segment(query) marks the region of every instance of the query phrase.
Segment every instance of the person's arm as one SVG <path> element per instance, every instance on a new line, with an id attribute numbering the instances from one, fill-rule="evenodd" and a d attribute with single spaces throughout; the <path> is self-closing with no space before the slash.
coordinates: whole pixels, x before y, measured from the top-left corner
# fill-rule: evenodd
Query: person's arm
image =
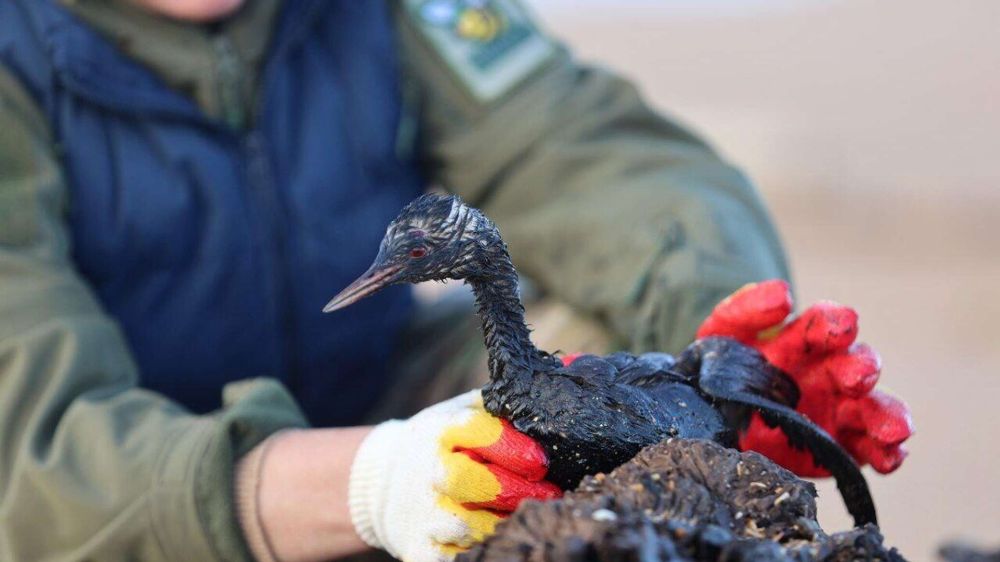
<path id="1" fill-rule="evenodd" d="M 0 69 L 0 560 L 15 562 L 44 560 L 161 561 L 250 560 L 234 509 L 233 462 L 278 429 L 305 425 L 304 418 L 287 392 L 277 382 L 262 380 L 229 385 L 224 392 L 226 407 L 213 415 L 195 416 L 163 397 L 137 387 L 137 372 L 121 333 L 72 266 L 64 216 L 70 204 L 46 124 L 37 107 L 11 75 Z"/>
<path id="2" fill-rule="evenodd" d="M 778 237 L 757 193 L 746 178 L 694 135 L 646 106 L 633 85 L 605 70 L 580 65 L 561 47 L 494 101 L 479 101 L 421 31 L 427 24 L 401 6 L 399 14 L 401 50 L 420 133 L 421 146 L 431 178 L 485 210 L 500 226 L 518 269 L 560 299 L 602 320 L 635 350 L 678 351 L 691 341 L 698 325 L 719 300 L 747 282 L 789 275 Z"/>
<path id="3" fill-rule="evenodd" d="M 262 443 L 240 461 L 237 468 L 237 493 L 240 500 L 239 516 L 258 562 L 316 562 L 338 558 L 369 546 L 385 550 L 395 558 L 412 562 L 446 562 L 492 533 L 495 526 L 524 499 L 550 499 L 561 495 L 560 488 L 544 480 L 549 462 L 540 444 L 485 411 L 478 389 L 440 402 L 405 420 L 390 420 L 377 426 L 281 432 Z"/>
<path id="4" fill-rule="evenodd" d="M 352 465 L 359 448 L 372 431 L 371 427 L 340 428 L 283 431 L 271 436 L 237 462 L 236 479 L 237 514 L 250 550 L 257 562 L 315 562 L 334 559 L 366 550 L 368 546 L 357 533 L 349 510 L 349 484 Z"/>

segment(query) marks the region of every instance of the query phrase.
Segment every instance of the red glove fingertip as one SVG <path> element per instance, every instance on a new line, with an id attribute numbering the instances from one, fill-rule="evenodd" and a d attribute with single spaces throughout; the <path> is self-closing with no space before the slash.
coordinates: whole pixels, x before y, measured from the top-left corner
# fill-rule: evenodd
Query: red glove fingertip
<path id="1" fill-rule="evenodd" d="M 879 448 L 869 457 L 869 462 L 876 471 L 882 474 L 888 474 L 898 469 L 908 455 L 908 451 L 903 446 L 891 446 L 893 447 Z"/>
<path id="2" fill-rule="evenodd" d="M 743 286 L 716 306 L 699 328 L 696 337 L 721 336 L 733 337 L 746 343 L 755 339 L 760 331 L 779 324 L 790 314 L 792 307 L 791 289 L 786 281 L 779 279 L 773 279 Z"/>
<path id="3" fill-rule="evenodd" d="M 847 450 L 853 455 L 860 465 L 869 464 L 878 472 L 882 474 L 888 474 L 899 468 L 908 455 L 908 451 L 901 445 L 883 445 L 862 434 L 855 434 L 843 437 L 842 442 Z"/>
<path id="4" fill-rule="evenodd" d="M 806 341 L 818 351 L 831 351 L 848 348 L 855 341 L 858 331 L 858 313 L 852 308 L 828 301 L 822 301 L 810 308 L 814 311 L 815 316 L 807 317 L 805 333 Z"/>
<path id="5" fill-rule="evenodd" d="M 860 398 L 872 391 L 878 381 L 881 369 L 881 359 L 877 352 L 866 344 L 858 343 L 852 345 L 847 351 L 836 354 L 824 360 L 819 366 L 824 372 L 836 390 L 850 398 Z"/>
<path id="6" fill-rule="evenodd" d="M 907 405 L 894 397 L 879 391 L 874 391 L 860 399 L 845 400 L 839 406 L 836 417 L 838 428 L 861 433 L 882 446 L 893 446 L 901 444 L 913 434 L 914 428 L 911 414 Z"/>
<path id="7" fill-rule="evenodd" d="M 854 341 L 857 335 L 857 313 L 851 308 L 830 302 L 820 302 L 810 307 L 782 330 L 776 338 L 762 345 L 762 351 L 773 364 L 786 371 L 794 371 L 810 358 L 822 356 L 834 352 L 847 349 Z"/>
<path id="8" fill-rule="evenodd" d="M 866 408 L 864 412 L 865 421 L 869 436 L 880 443 L 890 445 L 900 444 L 914 434 L 913 420 L 908 406 L 897 398 L 886 393 L 874 390 L 865 399 Z"/>

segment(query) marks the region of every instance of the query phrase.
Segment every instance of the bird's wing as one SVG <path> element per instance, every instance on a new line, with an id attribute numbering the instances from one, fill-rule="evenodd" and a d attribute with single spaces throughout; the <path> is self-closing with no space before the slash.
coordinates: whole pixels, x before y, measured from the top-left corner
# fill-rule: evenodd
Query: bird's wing
<path id="1" fill-rule="evenodd" d="M 722 337 L 707 337 L 699 340 L 690 345 L 680 356 L 676 368 L 693 377 L 694 381 L 701 381 L 707 372 L 711 373 L 717 384 L 732 390 L 744 392 L 793 408 L 798 404 L 800 393 L 797 385 L 787 374 L 772 365 L 754 348 L 744 345 L 733 339 Z"/>
<path id="2" fill-rule="evenodd" d="M 768 399 L 735 387 L 724 379 L 714 375 L 711 365 L 703 365 L 700 387 L 703 392 L 716 399 L 749 407 L 757 411 L 768 425 L 780 427 L 793 447 L 810 451 L 816 463 L 830 471 L 836 480 L 838 488 L 857 526 L 869 523 L 877 524 L 876 510 L 866 481 L 858 466 L 845 450 L 824 430 L 793 409 Z"/>
<path id="3" fill-rule="evenodd" d="M 636 387 L 653 387 L 666 383 L 681 383 L 695 386 L 696 378 L 675 370 L 676 361 L 674 357 L 665 353 L 650 352 L 635 356 L 621 351 L 605 357 L 605 359 L 618 367 L 619 372 L 615 382 Z"/>
<path id="4" fill-rule="evenodd" d="M 549 372 L 549 375 L 567 377 L 583 389 L 598 389 L 606 386 L 617 377 L 618 371 L 615 366 L 600 356 L 586 354 L 578 357 L 572 363 Z"/>

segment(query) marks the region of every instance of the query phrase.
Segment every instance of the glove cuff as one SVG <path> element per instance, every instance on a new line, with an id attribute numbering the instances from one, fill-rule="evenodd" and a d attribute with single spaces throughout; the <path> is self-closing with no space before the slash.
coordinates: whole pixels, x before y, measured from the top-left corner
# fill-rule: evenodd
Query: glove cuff
<path id="1" fill-rule="evenodd" d="M 405 427 L 403 421 L 390 420 L 375 427 L 362 443 L 357 452 L 351 468 L 348 487 L 348 502 L 351 519 L 357 533 L 364 542 L 373 548 L 386 550 L 383 516 L 386 498 L 385 494 L 393 464 L 393 456 L 397 451 Z"/>

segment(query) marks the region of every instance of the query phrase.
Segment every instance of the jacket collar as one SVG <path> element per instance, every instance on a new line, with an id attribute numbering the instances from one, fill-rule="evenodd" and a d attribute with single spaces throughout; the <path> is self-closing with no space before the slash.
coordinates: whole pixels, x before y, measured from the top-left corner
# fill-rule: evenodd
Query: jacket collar
<path id="1" fill-rule="evenodd" d="M 169 87 L 155 72 L 118 50 L 109 38 L 89 26 L 58 4 L 59 0 L 23 0 L 22 4 L 32 17 L 38 36 L 42 38 L 49 52 L 56 79 L 62 86 L 76 95 L 100 106 L 119 112 L 163 115 L 183 119 L 208 120 L 191 97 Z M 316 20 L 322 6 L 328 3 L 323 0 L 285 0 L 274 31 L 272 43 L 267 54 L 265 68 L 273 64 L 287 48 L 301 41 Z"/>

